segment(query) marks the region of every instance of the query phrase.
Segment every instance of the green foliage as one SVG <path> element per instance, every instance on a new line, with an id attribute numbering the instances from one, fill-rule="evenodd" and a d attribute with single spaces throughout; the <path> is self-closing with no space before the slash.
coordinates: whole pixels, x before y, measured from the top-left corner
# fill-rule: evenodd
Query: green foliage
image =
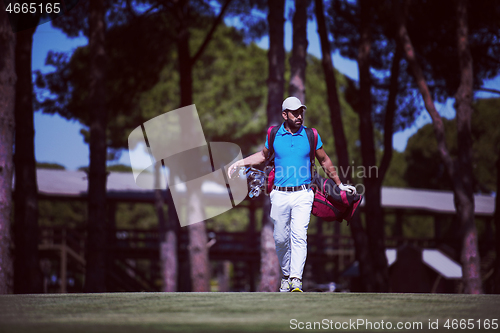
<path id="1" fill-rule="evenodd" d="M 196 105 L 207 141 L 228 141 L 240 145 L 244 157 L 261 149 L 265 141 L 266 124 L 267 80 L 268 70 L 267 51 L 259 48 L 254 43 L 246 43 L 243 36 L 234 28 L 221 25 L 193 69 L 193 101 Z M 107 132 L 109 146 L 113 148 L 127 147 L 127 137 L 131 130 L 145 121 L 161 114 L 178 108 L 180 101 L 179 74 L 177 68 L 177 56 L 175 48 L 162 32 L 144 33 L 160 27 L 163 23 L 155 19 L 148 21 L 136 21 L 132 24 L 110 29 L 106 46 L 109 64 L 107 82 L 107 103 L 110 113 Z M 45 76 L 42 81 L 59 99 L 41 104 L 46 112 L 62 112 L 64 116 L 87 122 L 87 93 L 88 80 L 87 73 L 88 47 L 78 48 L 70 60 L 55 56 L 51 58 L 58 69 L 56 74 Z M 306 111 L 305 126 L 316 128 L 321 136 L 325 150 L 336 164 L 336 154 L 327 100 L 328 99 L 321 60 L 309 55 L 307 59 L 306 88 Z M 347 138 L 349 154 L 352 162 L 351 169 L 344 172 L 354 172 L 354 178 L 361 178 L 358 167 L 362 164 L 359 150 L 358 116 L 345 96 L 346 90 L 355 91 L 355 83 L 336 71 L 343 124 Z M 117 223 L 130 226 L 154 226 L 157 220 L 154 209 L 119 204 Z M 241 209 L 228 212 L 208 221 L 208 225 L 221 230 L 244 230 L 248 224 L 247 210 Z M 197 50 L 206 35 L 201 20 L 197 28 L 190 29 L 190 50 Z M 108 167 L 108 171 L 122 171 L 122 167 Z M 381 134 L 377 133 L 377 143 L 380 144 Z M 281 112 L 281 106 L 276 104 L 276 112 Z M 289 69 L 284 80 L 288 83 Z M 260 211 L 256 218 L 260 224 Z M 396 185 L 398 180 L 390 180 Z"/>
<path id="2" fill-rule="evenodd" d="M 38 204 L 39 214 L 39 225 L 42 227 L 62 227 L 62 226 L 70 228 L 83 227 L 87 220 L 87 204 L 81 201 L 70 201 L 48 200 L 39 200 Z"/>
<path id="3" fill-rule="evenodd" d="M 107 171 L 116 172 L 127 172 L 132 173 L 132 169 L 130 166 L 122 164 L 115 164 L 113 165 L 107 166 Z"/>
<path id="4" fill-rule="evenodd" d="M 498 112 L 500 105 L 500 98 L 481 99 L 473 104 L 474 112 L 471 120 L 473 147 L 473 170 L 476 183 L 475 191 L 479 191 L 488 193 L 496 191 L 496 169 L 495 164 L 499 155 L 500 139 L 500 119 Z M 404 153 L 407 166 L 405 174 L 405 179 L 410 187 L 448 190 L 452 189 L 450 181 L 437 149 L 437 143 L 431 123 L 424 126 L 408 140 L 408 144 Z M 443 119 L 446 135 L 446 142 L 451 155 L 456 158 L 457 152 L 457 134 L 455 121 Z"/>
<path id="5" fill-rule="evenodd" d="M 481 191 L 488 192 L 499 191 L 496 187 L 497 172 L 496 163 L 500 155 L 500 98 L 493 98 L 489 99 L 480 99 L 473 105 L 474 111 L 472 119 L 473 154 L 474 162 L 474 174 Z"/>
<path id="6" fill-rule="evenodd" d="M 65 168 L 64 166 L 57 163 L 45 162 L 36 162 L 36 168 L 39 169 L 52 169 L 61 170 L 65 170 Z"/>
<path id="7" fill-rule="evenodd" d="M 85 202 L 81 201 L 39 200 L 39 225 L 42 227 L 65 227 L 69 228 L 84 227 L 87 221 L 87 206 Z M 158 219 L 152 204 L 138 203 L 118 203 L 116 213 L 116 229 L 150 229 L 158 226 Z"/>
<path id="8" fill-rule="evenodd" d="M 317 129 L 321 137 L 325 150 L 335 164 L 337 159 L 335 150 L 333 133 L 330 118 L 330 111 L 328 105 L 328 98 L 321 60 L 310 55 L 308 58 L 308 64 L 306 74 L 306 103 L 307 107 L 305 122 L 306 126 L 313 127 Z M 348 78 L 336 71 L 337 86 L 341 108 L 342 120 L 347 139 L 349 155 L 356 166 L 361 164 L 359 148 L 359 133 L 358 129 L 359 119 L 353 108 L 347 101 L 345 96 L 345 92 L 350 82 Z"/>
<path id="9" fill-rule="evenodd" d="M 459 85 L 460 77 L 456 32 L 456 0 L 442 0 L 440 1 L 414 1 L 410 3 L 405 23 L 418 59 L 434 97 L 443 101 L 448 97 L 453 97 Z M 500 65 L 496 56 L 500 50 L 500 24 L 498 18 L 500 14 L 500 3 L 487 0 L 476 0 L 467 7 L 468 15 L 469 45 L 473 63 L 475 88 L 482 86 L 483 80 L 495 77 L 500 72 Z M 371 47 L 371 68 L 379 73 L 371 77 L 376 82 L 380 75 L 385 76 L 390 66 L 394 50 L 396 36 L 394 26 L 395 18 L 394 1 L 370 1 L 362 4 L 370 7 Z M 360 16 L 360 2 L 349 0 L 331 1 L 328 7 L 328 27 L 333 36 L 332 46 L 343 56 L 354 60 L 357 59 L 361 21 Z M 417 85 L 408 73 L 406 61 L 403 61 L 401 81 L 405 81 L 406 89 L 399 94 L 412 93 Z"/>
<path id="10" fill-rule="evenodd" d="M 116 229 L 149 229 L 153 228 L 158 227 L 158 218 L 155 211 L 153 204 L 145 203 L 118 203 L 116 209 Z"/>
<path id="11" fill-rule="evenodd" d="M 407 166 L 405 173 L 405 179 L 409 187 L 414 188 L 439 189 L 442 190 L 452 190 L 451 183 L 437 148 L 437 143 L 432 124 L 427 124 L 421 128 L 411 137 L 408 140 L 407 146 L 404 153 Z M 453 120 L 443 119 L 446 136 L 446 143 L 451 155 L 456 156 L 456 127 Z"/>
<path id="12" fill-rule="evenodd" d="M 253 44 L 245 44 L 241 36 L 232 28 L 220 26 L 193 71 L 193 99 L 198 111 L 207 141 L 230 141 L 239 145 L 244 155 L 249 155 L 262 147 L 265 141 L 266 123 L 266 104 L 267 53 Z M 307 108 L 305 125 L 318 129 L 326 150 L 332 158 L 336 159 L 322 66 L 319 59 L 309 55 L 306 79 Z M 148 91 L 141 94 L 139 106 L 147 118 L 175 109 L 179 102 L 178 74 L 173 64 L 169 63 L 164 68 L 157 84 Z M 347 78 L 337 72 L 337 80 L 339 84 L 339 94 L 343 115 L 344 126 L 349 136 L 348 146 L 353 159 L 360 162 L 357 144 L 358 117 L 346 100 L 343 93 L 348 84 Z M 196 49 L 204 36 L 204 32 L 194 30 L 191 37 L 192 49 Z M 279 104 L 275 112 L 282 112 Z"/>
<path id="13" fill-rule="evenodd" d="M 232 209 L 224 213 L 207 220 L 206 223 L 207 229 L 210 229 L 216 232 L 220 231 L 231 232 L 242 232 L 247 231 L 249 224 L 249 210 L 245 208 L 238 208 L 236 209 Z M 260 221 L 261 214 L 255 212 L 256 220 L 259 219 Z"/>
<path id="14" fill-rule="evenodd" d="M 207 141 L 229 141 L 240 145 L 244 154 L 250 153 L 255 145 L 261 144 L 265 131 L 266 118 L 265 113 L 266 83 L 267 64 L 266 51 L 259 48 L 253 43 L 247 45 L 242 41 L 242 37 L 235 29 L 220 25 L 200 59 L 195 65 L 193 71 L 193 97 Z M 138 105 L 146 118 L 152 118 L 163 113 L 176 109 L 180 102 L 179 76 L 175 65 L 177 55 L 173 54 L 173 61 L 164 67 L 155 86 L 140 95 Z M 197 49 L 205 36 L 206 32 L 202 30 L 192 30 L 191 49 Z M 255 136 L 255 132 L 259 132 L 261 136 Z"/>
<path id="15" fill-rule="evenodd" d="M 434 237 L 434 217 L 430 216 L 408 215 L 404 217 L 404 222 L 402 226 L 403 232 L 403 237 L 408 238 L 425 238 L 430 239 Z"/>
<path id="16" fill-rule="evenodd" d="M 193 68 L 193 100 L 197 107 L 207 140 L 212 141 L 230 141 L 240 145 L 244 154 L 250 154 L 264 144 L 266 127 L 266 107 L 267 52 L 252 43 L 245 43 L 244 38 L 236 29 L 220 25 L 205 51 Z M 110 114 L 108 121 L 108 145 L 112 148 L 127 148 L 127 137 L 130 130 L 147 120 L 178 107 L 180 94 L 176 52 L 166 36 L 168 28 L 159 17 L 143 21 L 138 20 L 128 25 L 119 26 L 108 31 L 106 48 L 108 57 L 107 88 L 107 103 Z M 77 49 L 70 60 L 59 54 L 52 54 L 48 60 L 57 68 L 56 72 L 37 77 L 38 86 L 47 88 L 57 97 L 52 100 L 46 100 L 39 105 L 45 112 L 53 113 L 57 112 L 66 117 L 79 119 L 85 125 L 88 121 L 87 104 L 88 90 L 88 46 Z M 334 157 L 333 144 L 325 84 L 320 60 L 309 55 L 306 84 L 308 112 L 307 125 L 317 127 L 327 150 Z M 357 133 L 357 117 L 342 94 L 348 84 L 346 78 L 337 73 L 341 102 L 344 115 L 344 124 L 348 133 Z M 201 28 L 191 29 L 191 51 L 199 48 L 206 34 L 206 29 Z M 356 139 L 350 134 L 349 148 L 351 152 L 356 151 Z M 280 112 L 280 105 L 275 108 Z M 81 133 L 87 136 L 87 131 Z"/>
<path id="17" fill-rule="evenodd" d="M 131 166 L 126 165 L 122 164 L 113 164 L 115 165 L 110 165 L 106 167 L 106 170 L 109 172 L 127 172 L 131 173 L 133 171 L 132 170 Z M 77 169 L 79 171 L 89 172 L 89 166 L 82 166 Z M 147 172 L 149 171 L 144 171 Z"/>
<path id="18" fill-rule="evenodd" d="M 394 187 L 402 187 L 400 188 L 408 187 L 405 177 L 405 172 L 407 168 L 407 164 L 404 153 L 400 152 L 394 150 L 393 153 L 391 163 L 386 173 L 385 177 L 383 181 L 383 186 Z"/>
<path id="19" fill-rule="evenodd" d="M 460 76 L 456 34 L 456 11 L 457 1 L 449 0 L 436 1 L 414 2 L 409 8 L 410 17 L 407 21 L 409 33 L 419 60 L 423 63 L 423 69 L 426 73 L 429 81 L 437 97 L 453 97 L 457 90 L 460 83 Z M 500 26 L 498 18 L 500 14 L 500 3 L 487 0 L 475 0 L 467 6 L 469 48 L 472 56 L 474 72 L 474 89 L 482 86 L 483 80 L 495 77 L 500 69 L 500 65 L 495 56 L 500 50 L 500 41 L 498 37 L 500 30 Z"/>
<path id="20" fill-rule="evenodd" d="M 138 126 L 145 121 L 141 112 L 137 107 L 137 98 L 141 92 L 148 90 L 157 82 L 159 74 L 166 63 L 171 62 L 172 53 L 171 42 L 168 37 L 169 23 L 160 15 L 136 18 L 133 23 L 116 26 L 107 32 L 105 48 L 107 57 L 106 76 L 106 105 L 108 112 L 108 123 L 107 128 L 108 146 L 112 148 L 122 148 L 127 146 L 128 131 Z M 50 52 L 46 62 L 57 68 L 54 72 L 43 75 L 39 72 L 36 73 L 36 84 L 38 88 L 49 90 L 52 96 L 48 98 L 38 96 L 39 101 L 36 107 L 46 113 L 57 113 L 68 119 L 77 119 L 83 124 L 88 125 L 89 119 L 88 89 L 90 80 L 88 68 L 89 56 L 89 46 L 77 48 L 70 59 L 64 54 Z M 88 133 L 85 129 L 81 131 L 88 143 Z"/>
<path id="21" fill-rule="evenodd" d="M 194 68 L 195 77 L 193 86 L 194 92 L 194 101 L 197 105 L 202 125 L 207 138 L 216 141 L 230 141 L 239 145 L 245 154 L 250 153 L 255 146 L 263 144 L 267 122 L 265 109 L 267 92 L 266 84 L 267 62 L 266 52 L 254 44 L 246 45 L 241 42 L 241 36 L 236 35 L 234 30 L 220 27 L 219 31 L 223 36 L 214 39 L 207 49 L 200 62 Z"/>

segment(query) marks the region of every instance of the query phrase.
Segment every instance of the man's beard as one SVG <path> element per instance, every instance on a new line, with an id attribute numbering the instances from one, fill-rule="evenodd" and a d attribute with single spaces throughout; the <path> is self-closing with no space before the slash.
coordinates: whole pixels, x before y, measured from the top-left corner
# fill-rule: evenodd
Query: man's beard
<path id="1" fill-rule="evenodd" d="M 297 120 L 293 121 L 290 119 L 287 120 L 288 127 L 292 130 L 297 130 L 301 127 L 303 122 L 296 119 Z"/>

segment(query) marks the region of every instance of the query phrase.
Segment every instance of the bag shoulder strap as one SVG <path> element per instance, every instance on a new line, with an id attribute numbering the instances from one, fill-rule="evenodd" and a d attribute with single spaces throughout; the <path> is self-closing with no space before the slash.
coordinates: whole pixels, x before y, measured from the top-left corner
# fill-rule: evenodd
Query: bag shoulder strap
<path id="1" fill-rule="evenodd" d="M 270 154 L 270 156 L 273 156 L 274 154 L 274 142 L 278 129 L 279 131 L 280 126 L 270 126 L 267 131 L 267 136 Z"/>
<path id="2" fill-rule="evenodd" d="M 317 130 L 314 128 L 305 128 L 309 143 L 310 147 L 310 158 L 311 164 L 313 164 L 315 160 L 315 153 L 317 144 L 318 136 Z"/>
<path id="3" fill-rule="evenodd" d="M 269 149 L 269 156 L 266 160 L 264 164 L 264 168 L 266 168 L 269 166 L 274 164 L 274 158 L 275 154 L 274 149 L 274 141 L 278 130 L 279 130 L 280 126 L 270 126 L 267 131 L 267 138 Z"/>
<path id="4" fill-rule="evenodd" d="M 318 136 L 317 130 L 314 128 L 305 128 L 309 143 L 310 147 L 310 156 L 311 172 L 311 176 L 313 179 L 316 171 L 315 168 L 315 153 L 317 144 Z"/>
<path id="5" fill-rule="evenodd" d="M 317 147 L 318 139 L 318 133 L 316 129 L 315 128 L 311 128 L 314 134 L 314 144 L 313 148 L 314 154 L 312 156 L 313 161 L 314 161 L 316 148 Z"/>

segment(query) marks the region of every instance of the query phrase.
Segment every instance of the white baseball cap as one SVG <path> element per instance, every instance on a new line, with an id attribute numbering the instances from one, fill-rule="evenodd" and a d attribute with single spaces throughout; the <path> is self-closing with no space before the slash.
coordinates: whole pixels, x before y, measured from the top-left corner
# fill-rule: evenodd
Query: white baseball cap
<path id="1" fill-rule="evenodd" d="M 301 103 L 301 102 L 298 98 L 294 97 L 289 97 L 285 99 L 282 105 L 282 111 L 289 110 L 296 110 L 302 107 L 305 109 L 307 109 L 307 107 Z"/>

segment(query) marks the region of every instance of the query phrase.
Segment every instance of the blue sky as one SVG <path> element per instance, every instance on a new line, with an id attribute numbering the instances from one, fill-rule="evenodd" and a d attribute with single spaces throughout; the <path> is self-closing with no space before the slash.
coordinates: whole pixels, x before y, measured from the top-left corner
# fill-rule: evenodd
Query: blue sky
<path id="1" fill-rule="evenodd" d="M 89 152 L 88 145 L 84 143 L 83 138 L 80 132 L 83 126 L 75 121 L 68 121 L 57 115 L 48 115 L 37 112 L 35 116 L 35 152 L 36 160 L 40 162 L 53 162 L 63 165 L 70 170 L 75 170 L 79 167 L 89 165 Z M 53 71 L 53 67 L 45 66 L 45 60 L 49 50 L 61 52 L 71 52 L 79 46 L 87 45 L 87 39 L 83 37 L 69 39 L 59 30 L 52 27 L 50 22 L 38 26 L 34 35 L 32 63 L 33 70 L 40 70 L 45 73 Z M 412 135 L 422 126 L 430 122 L 428 114 L 424 110 L 418 118 L 413 126 L 394 135 L 394 148 L 400 152 L 405 149 L 408 138 Z M 356 62 L 341 57 L 337 54 L 333 54 L 334 65 L 339 71 L 353 79 L 358 80 L 358 70 Z M 309 53 L 321 59 L 320 45 L 315 21 L 308 24 Z M 455 114 L 453 107 L 453 99 L 444 104 L 437 105 L 440 114 L 447 118 L 453 118 Z M 287 51 L 291 50 L 292 40 L 292 29 L 291 24 L 288 20 L 285 25 L 285 47 Z M 487 82 L 483 85 L 489 88 L 500 89 L 500 76 Z M 118 162 L 124 164 L 130 165 L 128 153 L 124 152 Z M 269 42 L 267 36 L 256 43 L 261 47 L 267 49 Z M 499 96 L 481 92 L 475 96 L 479 97 Z"/>

